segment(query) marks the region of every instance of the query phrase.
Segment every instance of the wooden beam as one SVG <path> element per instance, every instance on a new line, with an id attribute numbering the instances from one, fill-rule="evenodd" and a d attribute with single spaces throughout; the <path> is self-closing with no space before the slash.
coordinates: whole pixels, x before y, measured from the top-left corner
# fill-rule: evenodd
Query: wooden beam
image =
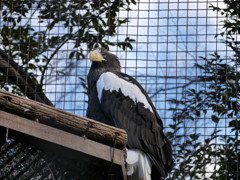
<path id="1" fill-rule="evenodd" d="M 127 140 L 127 135 L 125 131 L 99 122 L 70 113 L 64 111 L 64 110 L 56 108 L 31 100 L 25 98 L 20 96 L 18 96 L 8 92 L 0 90 L 0 110 L 4 111 L 24 117 L 65 131 L 78 135 L 87 137 L 87 138 L 113 147 L 115 143 L 116 148 L 122 149 L 126 146 Z"/>
<path id="2" fill-rule="evenodd" d="M 124 157 L 123 155 L 124 151 L 87 139 L 58 129 L 26 119 L 0 110 L 0 126 L 6 127 L 6 128 L 14 130 L 31 136 L 47 141 L 84 153 L 110 162 L 113 160 L 113 163 L 120 165 L 124 165 Z"/>

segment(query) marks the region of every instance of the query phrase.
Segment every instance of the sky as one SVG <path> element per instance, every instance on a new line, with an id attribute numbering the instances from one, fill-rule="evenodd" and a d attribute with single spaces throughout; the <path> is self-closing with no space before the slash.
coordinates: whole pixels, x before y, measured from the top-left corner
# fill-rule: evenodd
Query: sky
<path id="1" fill-rule="evenodd" d="M 174 106 L 166 101 L 172 98 L 182 99 L 184 88 L 173 88 L 178 86 L 182 86 L 189 82 L 186 78 L 195 78 L 203 74 L 200 70 L 194 67 L 195 63 L 204 63 L 199 56 L 207 57 L 211 54 L 216 51 L 224 55 L 230 55 L 230 51 L 226 52 L 226 46 L 214 37 L 221 30 L 223 17 L 219 13 L 215 12 L 208 8 L 211 3 L 219 7 L 224 7 L 223 1 L 189 0 L 160 0 L 141 0 L 135 5 L 130 5 L 131 11 L 120 10 L 118 18 L 120 19 L 129 18 L 129 22 L 118 29 L 116 36 L 108 38 L 109 41 L 114 42 L 125 39 L 127 36 L 136 41 L 132 43 L 134 49 L 125 51 L 117 47 L 112 47 L 110 50 L 119 57 L 122 67 L 122 71 L 135 77 L 147 91 L 158 111 L 158 112 L 167 128 L 172 121 L 172 112 L 168 110 Z M 75 59 L 69 60 L 69 53 L 72 49 L 73 44 L 69 43 L 62 47 L 60 51 L 55 55 L 52 67 L 59 71 L 64 68 L 71 62 L 73 66 L 70 75 L 57 80 L 51 79 L 47 81 L 45 87 L 47 94 L 57 107 L 82 116 L 86 116 L 87 98 L 81 85 L 82 81 L 80 78 L 86 79 L 87 74 L 91 64 L 88 59 L 84 59 L 77 62 Z M 44 30 L 44 24 L 38 25 L 38 13 L 36 13 L 31 21 L 31 25 L 39 26 L 39 30 Z M 47 78 L 55 77 L 59 75 L 55 72 L 49 70 L 46 74 Z M 51 31 L 55 33 L 65 33 L 67 29 L 57 28 Z M 197 84 L 193 84 L 188 88 L 198 89 L 202 87 Z M 195 127 L 189 129 L 195 131 L 198 126 L 200 130 L 201 124 L 195 124 Z M 208 126 L 212 127 L 215 125 L 205 121 L 203 122 Z M 209 171 L 213 170 L 213 166 L 209 166 Z M 84 51 L 88 52 L 86 46 Z M 206 130 L 205 135 L 209 135 Z M 187 127 L 192 124 L 186 124 Z"/>
<path id="2" fill-rule="evenodd" d="M 129 17 L 129 22 L 119 29 L 116 36 L 108 39 L 113 42 L 124 39 L 128 36 L 136 41 L 133 44 L 133 50 L 124 51 L 115 47 L 111 48 L 111 52 L 117 54 L 121 61 L 122 71 L 127 73 L 137 78 L 152 98 L 153 102 L 157 107 L 162 118 L 165 119 L 170 115 L 167 110 L 170 106 L 165 100 L 175 97 L 181 97 L 182 89 L 176 89 L 165 91 L 164 90 L 175 86 L 183 85 L 188 82 L 184 77 L 196 77 L 202 73 L 193 66 L 197 62 L 201 62 L 200 56 L 207 56 L 215 51 L 225 50 L 226 47 L 218 42 L 219 41 L 213 37 L 221 27 L 221 18 L 218 13 L 214 12 L 208 8 L 210 1 L 176 1 L 142 1 L 129 7 L 133 10 L 129 12 L 125 11 L 119 11 L 119 18 Z M 74 111 L 78 109 L 86 108 L 83 102 L 87 98 L 84 96 L 80 96 L 81 100 L 78 100 L 79 96 L 74 92 L 71 98 L 71 94 L 68 95 L 73 102 L 67 103 L 65 98 L 62 103 L 57 103 L 56 105 L 84 116 L 85 111 Z M 90 61 L 83 60 L 78 63 L 78 68 L 71 73 L 76 76 L 70 77 L 69 82 L 80 83 L 77 76 L 85 78 L 90 66 Z M 61 91 L 70 90 L 73 86 L 66 83 Z M 60 52 L 59 56 L 67 59 L 67 55 Z M 82 90 L 76 89 L 79 93 Z M 158 95 L 153 95 L 159 91 Z M 63 97 L 60 92 L 59 97 Z M 53 90 L 58 91 L 58 88 Z M 69 49 L 69 47 L 63 47 Z"/>
<path id="3" fill-rule="evenodd" d="M 118 17 L 120 19 L 128 18 L 129 22 L 118 28 L 116 35 L 107 39 L 114 43 L 123 40 L 127 37 L 136 40 L 132 44 L 134 49 L 125 51 L 117 47 L 111 47 L 111 52 L 117 55 L 120 59 L 122 67 L 122 71 L 135 77 L 147 91 L 164 122 L 166 126 L 171 122 L 172 114 L 168 109 L 173 106 L 167 100 L 173 98 L 181 99 L 185 89 L 181 88 L 173 88 L 179 86 L 183 86 L 190 81 L 186 78 L 195 78 L 203 73 L 195 67 L 195 63 L 204 63 L 199 56 L 207 57 L 215 51 L 226 53 L 226 48 L 224 44 L 220 43 L 220 40 L 215 38 L 215 34 L 221 30 L 223 17 L 219 13 L 215 12 L 208 8 L 210 4 L 216 5 L 220 7 L 225 5 L 220 1 L 206 1 L 202 0 L 194 1 L 160 0 L 141 0 L 135 5 L 130 5 L 131 11 L 120 10 Z M 83 79 L 85 79 L 91 64 L 88 59 L 83 59 L 77 62 L 75 59 L 69 59 L 69 54 L 73 47 L 73 43 L 66 43 L 54 57 L 52 67 L 46 74 L 46 82 L 45 89 L 50 99 L 55 103 L 56 107 L 61 108 L 73 113 L 85 116 L 87 105 L 87 98 L 81 85 Z M 45 23 L 39 24 L 38 13 L 36 12 L 29 23 L 38 30 L 43 30 L 47 27 Z M 71 63 L 71 73 L 61 79 L 55 80 L 60 74 L 56 72 L 61 70 Z M 48 34 L 61 33 L 65 33 L 69 30 L 60 27 L 54 29 Z M 194 84 L 188 87 L 198 89 L 200 85 Z M 90 50 L 83 46 L 86 53 Z M 50 57 L 50 53 L 45 55 Z"/>

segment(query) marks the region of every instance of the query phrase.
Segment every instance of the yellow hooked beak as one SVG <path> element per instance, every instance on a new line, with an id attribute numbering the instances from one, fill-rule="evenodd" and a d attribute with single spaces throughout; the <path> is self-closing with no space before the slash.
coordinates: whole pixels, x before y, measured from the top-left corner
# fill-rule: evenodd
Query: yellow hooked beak
<path id="1" fill-rule="evenodd" d="M 101 54 L 99 50 L 95 50 L 91 52 L 90 55 L 90 60 L 93 62 L 100 62 L 105 61 L 105 60 Z"/>

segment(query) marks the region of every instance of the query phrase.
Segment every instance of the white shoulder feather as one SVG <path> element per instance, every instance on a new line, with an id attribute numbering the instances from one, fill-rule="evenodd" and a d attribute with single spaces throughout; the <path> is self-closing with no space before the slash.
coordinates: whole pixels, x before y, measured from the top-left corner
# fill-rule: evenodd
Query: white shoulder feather
<path id="1" fill-rule="evenodd" d="M 153 110 L 151 106 L 148 102 L 146 97 L 138 86 L 124 79 L 120 78 L 115 74 L 110 72 L 106 72 L 101 75 L 97 82 L 97 88 L 99 101 L 101 102 L 102 94 L 103 89 L 111 91 L 111 92 L 115 90 L 115 91 L 119 92 L 119 90 L 126 96 L 130 97 L 135 103 L 143 103 L 145 108 L 151 110 L 149 111 L 153 112 Z"/>

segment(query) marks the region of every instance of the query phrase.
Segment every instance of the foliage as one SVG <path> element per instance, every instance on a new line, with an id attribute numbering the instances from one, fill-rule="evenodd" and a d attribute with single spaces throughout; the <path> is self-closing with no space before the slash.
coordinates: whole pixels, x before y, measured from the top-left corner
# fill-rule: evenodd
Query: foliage
<path id="1" fill-rule="evenodd" d="M 53 69 L 54 58 L 64 46 L 68 46 L 69 58 L 67 68 L 61 70 L 58 74 L 66 75 L 71 67 L 72 60 L 77 60 L 84 59 L 86 56 L 84 49 L 91 50 L 99 46 L 109 49 L 110 46 L 118 46 L 123 49 L 132 48 L 130 43 L 134 40 L 127 37 L 114 43 L 108 39 L 114 36 L 118 27 L 128 22 L 128 18 L 122 19 L 117 18 L 120 9 L 130 10 L 129 5 L 137 3 L 133 0 L 124 1 L 120 0 L 114 1 L 110 0 L 104 1 L 75 0 L 71 1 L 67 0 L 52 1 L 44 0 L 39 1 L 35 0 L 3 0 L 1 4 L 0 16 L 2 20 L 0 30 L 1 43 L 0 50 L 6 53 L 21 68 L 27 73 L 27 78 L 32 80 L 39 87 L 37 91 L 43 91 L 42 87 L 46 81 L 45 77 L 47 69 Z M 1 84 L 1 88 L 8 90 L 11 84 L 11 90 L 16 93 L 25 93 L 18 89 L 18 84 L 9 80 L 8 77 L 14 75 L 0 72 Z"/>
<path id="2" fill-rule="evenodd" d="M 73 64 L 80 60 L 85 59 L 87 52 L 99 46 L 109 49 L 112 46 L 118 46 L 124 50 L 128 48 L 133 49 L 131 44 L 134 40 L 128 37 L 121 39 L 113 40 L 117 42 L 111 42 L 119 27 L 128 22 L 128 18 L 122 19 L 117 18 L 120 10 L 130 11 L 129 4 L 136 4 L 135 0 L 105 0 L 103 1 L 89 0 L 3 0 L 0 3 L 1 8 L 0 13 L 1 20 L 0 33 L 1 44 L 0 45 L 0 89 L 4 89 L 20 95 L 24 95 L 32 99 L 52 105 L 51 101 L 45 96 L 43 86 L 47 81 L 56 82 L 60 78 L 70 74 L 74 66 Z M 77 159 L 73 162 L 63 157 L 59 158 L 52 154 L 48 155 L 30 147 L 23 148 L 21 144 L 12 148 L 9 152 L 12 155 L 8 161 L 8 154 L 0 160 L 0 178 L 21 179 L 52 179 L 79 179 L 79 169 L 81 169 L 81 175 L 93 179 L 99 178 L 103 174 L 105 166 L 94 172 L 88 170 L 96 169 L 94 165 L 88 164 Z M 62 58 L 54 58 L 59 55 L 62 56 L 62 51 L 68 49 L 65 52 L 68 58 L 63 59 L 68 63 L 63 69 L 55 68 Z M 52 79 L 46 79 L 46 72 L 58 74 Z M 85 80 L 80 78 L 83 88 L 86 89 Z M 68 171 L 75 172 L 72 176 Z"/>
<path id="3" fill-rule="evenodd" d="M 185 91 L 185 96 L 180 100 L 172 99 L 169 101 L 177 106 L 171 109 L 174 113 L 174 123 L 169 126 L 173 129 L 169 134 L 173 142 L 178 142 L 174 144 L 176 165 L 171 179 L 183 179 L 187 178 L 192 179 L 238 179 L 240 170 L 239 157 L 240 159 L 240 141 L 239 137 L 240 127 L 239 113 L 240 107 L 240 93 L 239 89 L 240 75 L 239 69 L 240 61 L 240 54 L 239 43 L 236 38 L 240 31 L 239 20 L 239 2 L 226 0 L 225 2 L 228 8 L 224 9 L 210 5 L 212 10 L 220 12 L 227 19 L 223 21 L 223 31 L 216 35 L 216 38 L 221 37 L 223 42 L 232 53 L 230 57 L 225 57 L 221 54 L 217 52 L 212 53 L 209 58 L 205 57 L 201 57 L 204 63 L 195 65 L 202 71 L 203 75 L 199 77 L 201 84 L 200 89 L 189 89 Z M 197 128 L 191 130 L 192 125 Z M 225 129 L 221 128 L 225 126 Z"/>

